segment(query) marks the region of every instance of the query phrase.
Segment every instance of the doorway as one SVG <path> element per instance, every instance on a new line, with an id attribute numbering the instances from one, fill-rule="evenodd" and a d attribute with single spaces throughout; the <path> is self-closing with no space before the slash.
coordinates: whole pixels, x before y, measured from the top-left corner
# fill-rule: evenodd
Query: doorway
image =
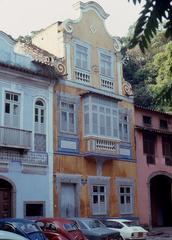
<path id="1" fill-rule="evenodd" d="M 3 179 L 0 179 L 0 218 L 3 218 L 12 217 L 12 185 L 7 181 Z"/>
<path id="2" fill-rule="evenodd" d="M 172 198 L 171 193 L 172 195 L 171 188 L 171 180 L 168 176 L 162 175 L 156 175 L 158 176 L 154 176 L 150 181 L 150 194 L 151 208 L 151 212 L 152 226 L 155 227 L 165 227 L 172 226 Z"/>
<path id="3" fill-rule="evenodd" d="M 61 205 L 60 209 L 61 213 L 61 217 L 73 217 L 77 216 L 76 196 L 76 184 L 66 183 L 62 183 L 61 186 Z"/>

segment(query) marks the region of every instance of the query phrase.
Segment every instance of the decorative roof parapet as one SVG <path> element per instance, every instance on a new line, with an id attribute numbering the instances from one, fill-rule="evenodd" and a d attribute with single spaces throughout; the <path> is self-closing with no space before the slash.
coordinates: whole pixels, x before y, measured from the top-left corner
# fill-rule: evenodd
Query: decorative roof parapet
<path id="1" fill-rule="evenodd" d="M 30 43 L 18 42 L 16 45 L 15 49 L 17 50 L 17 53 L 23 54 L 32 57 L 33 60 L 32 61 L 36 63 L 42 64 L 48 66 L 53 67 L 55 71 L 56 71 L 58 75 L 62 75 L 61 76 L 66 74 L 66 68 L 64 63 L 64 59 L 58 58 L 52 54 Z"/>
<path id="2" fill-rule="evenodd" d="M 129 97 L 129 96 L 133 96 L 133 93 L 131 84 L 123 79 L 122 88 L 124 96 L 125 95 Z"/>
<path id="3" fill-rule="evenodd" d="M 93 1 L 91 1 L 84 3 L 80 1 L 76 3 L 72 6 L 77 10 L 80 10 L 80 12 L 84 12 L 91 9 L 93 10 L 104 20 L 108 18 L 109 14 L 107 14 L 101 6 L 97 3 Z"/>

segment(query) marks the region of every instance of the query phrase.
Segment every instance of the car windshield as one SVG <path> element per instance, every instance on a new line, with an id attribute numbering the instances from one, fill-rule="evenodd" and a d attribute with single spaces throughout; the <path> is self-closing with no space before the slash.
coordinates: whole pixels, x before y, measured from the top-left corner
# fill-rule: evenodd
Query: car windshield
<path id="1" fill-rule="evenodd" d="M 96 228 L 105 227 L 105 225 L 98 220 L 88 219 L 83 220 L 83 222 L 90 228 Z"/>
<path id="2" fill-rule="evenodd" d="M 69 231 L 73 231 L 78 230 L 78 228 L 76 224 L 77 223 L 71 222 L 73 223 L 68 223 L 63 225 L 65 230 L 69 232 Z"/>
<path id="3" fill-rule="evenodd" d="M 18 229 L 26 233 L 38 232 L 39 230 L 39 228 L 33 223 L 17 223 L 16 225 Z"/>

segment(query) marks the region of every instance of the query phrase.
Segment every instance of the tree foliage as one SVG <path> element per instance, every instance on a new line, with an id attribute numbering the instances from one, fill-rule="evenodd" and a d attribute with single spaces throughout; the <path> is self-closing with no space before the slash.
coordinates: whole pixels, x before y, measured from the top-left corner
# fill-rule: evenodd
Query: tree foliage
<path id="1" fill-rule="evenodd" d="M 150 89 L 153 93 L 154 98 L 156 107 L 160 110 L 162 110 L 162 109 L 166 111 L 172 110 L 172 41 L 170 41 L 165 47 L 164 51 L 156 54 L 153 59 L 151 65 L 157 72 L 156 80 L 155 83 L 150 85 Z"/>
<path id="2" fill-rule="evenodd" d="M 132 84 L 134 92 L 134 99 L 136 104 L 157 109 L 158 110 L 163 110 L 167 111 L 171 110 L 170 106 L 172 106 L 172 99 L 171 95 L 172 89 L 172 42 L 166 38 L 164 32 L 160 31 L 152 40 L 147 50 L 146 48 L 144 55 L 138 46 L 138 45 L 131 49 L 125 49 L 125 53 L 129 61 L 124 67 L 124 78 Z M 126 45 L 129 40 L 130 36 L 127 36 L 123 41 Z"/>
<path id="3" fill-rule="evenodd" d="M 145 3 L 138 19 L 135 27 L 134 34 L 130 42 L 130 48 L 134 47 L 138 44 L 142 52 L 146 51 L 145 50 L 151 42 L 151 40 L 157 32 L 159 25 L 165 22 L 164 26 L 165 32 L 165 34 L 167 38 L 171 37 L 172 39 L 172 0 L 145 0 Z M 143 0 L 127 0 L 129 1 L 133 1 L 134 4 L 143 2 Z"/>

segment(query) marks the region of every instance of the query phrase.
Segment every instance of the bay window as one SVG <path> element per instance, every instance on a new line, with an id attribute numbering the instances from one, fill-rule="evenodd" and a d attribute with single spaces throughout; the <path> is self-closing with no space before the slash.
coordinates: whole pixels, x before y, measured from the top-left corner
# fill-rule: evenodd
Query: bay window
<path id="1" fill-rule="evenodd" d="M 102 98 L 93 96 L 89 96 L 84 99 L 84 129 L 85 135 L 93 135 L 112 138 L 118 138 L 118 118 L 117 103 L 113 100 L 109 100 L 105 98 Z"/>

